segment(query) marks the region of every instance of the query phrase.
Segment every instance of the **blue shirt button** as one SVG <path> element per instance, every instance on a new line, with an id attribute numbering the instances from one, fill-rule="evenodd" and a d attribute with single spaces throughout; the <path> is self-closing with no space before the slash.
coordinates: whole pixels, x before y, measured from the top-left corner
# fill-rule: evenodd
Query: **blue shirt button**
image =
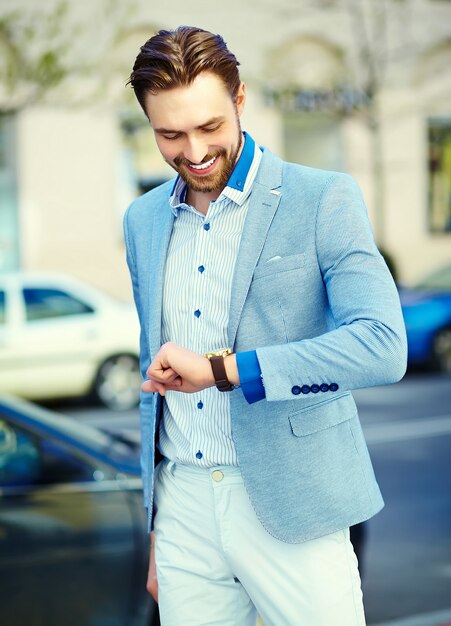
<path id="1" fill-rule="evenodd" d="M 311 387 L 311 392 L 316 394 L 317 393 L 318 393 L 320 389 L 319 385 L 315 384 L 314 383 Z"/>
<path id="2" fill-rule="evenodd" d="M 203 456 L 202 452 L 199 450 L 196 454 L 196 458 L 199 459 L 201 459 Z"/>
<path id="3" fill-rule="evenodd" d="M 205 223 L 203 227 L 205 231 L 208 231 L 210 229 L 210 225 L 209 223 Z"/>
<path id="4" fill-rule="evenodd" d="M 299 386 L 295 385 L 296 386 L 293 386 L 291 390 L 292 394 L 297 395 L 299 395 L 301 392 L 301 388 Z"/>
<path id="5" fill-rule="evenodd" d="M 198 267 L 198 271 L 201 273 L 203 273 L 205 269 L 203 265 L 201 265 Z"/>
<path id="6" fill-rule="evenodd" d="M 321 392 L 327 392 L 329 389 L 329 385 L 325 383 L 321 384 L 320 388 Z"/>
<path id="7" fill-rule="evenodd" d="M 336 383 L 331 383 L 329 386 L 330 391 L 334 392 L 338 390 L 339 388 L 338 384 Z"/>
<path id="8" fill-rule="evenodd" d="M 303 385 L 301 390 L 303 394 L 308 394 L 311 390 L 310 386 L 306 385 Z"/>
<path id="9" fill-rule="evenodd" d="M 201 401 L 199 401 L 197 405 L 198 410 L 199 409 L 202 409 L 203 407 L 203 402 Z"/>
<path id="10" fill-rule="evenodd" d="M 194 313 L 194 315 L 198 318 L 200 317 L 201 313 L 201 311 L 197 309 Z"/>

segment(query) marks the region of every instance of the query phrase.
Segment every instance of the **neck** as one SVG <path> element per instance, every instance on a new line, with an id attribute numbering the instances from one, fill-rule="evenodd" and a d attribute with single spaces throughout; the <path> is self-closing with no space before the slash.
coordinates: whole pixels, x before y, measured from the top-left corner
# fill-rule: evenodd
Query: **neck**
<path id="1" fill-rule="evenodd" d="M 218 198 L 222 190 L 221 191 L 207 192 L 198 192 L 194 191 L 190 188 L 188 188 L 186 198 L 186 202 L 192 206 L 198 211 L 205 215 L 207 214 L 210 203 Z"/>

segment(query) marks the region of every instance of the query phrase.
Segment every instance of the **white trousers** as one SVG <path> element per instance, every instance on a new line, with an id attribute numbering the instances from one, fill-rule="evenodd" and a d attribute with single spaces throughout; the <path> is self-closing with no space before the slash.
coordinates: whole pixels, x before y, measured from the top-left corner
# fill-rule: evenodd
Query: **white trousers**
<path id="1" fill-rule="evenodd" d="M 364 626 L 365 622 L 357 561 L 349 537 L 349 529 L 299 544 L 288 544 L 273 538 L 261 525 L 251 505 L 238 468 L 224 467 L 205 469 L 186 466 L 164 461 L 156 468 L 155 481 L 155 547 L 161 626 L 255 626 L 257 610 L 266 626 Z"/>

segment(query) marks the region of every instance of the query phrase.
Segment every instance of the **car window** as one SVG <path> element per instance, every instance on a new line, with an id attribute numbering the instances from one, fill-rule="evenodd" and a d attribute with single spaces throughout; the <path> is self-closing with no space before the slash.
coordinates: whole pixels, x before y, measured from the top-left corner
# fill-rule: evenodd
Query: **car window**
<path id="1" fill-rule="evenodd" d="M 0 419 L 0 486 L 13 486 L 31 484 L 49 485 L 54 484 L 91 481 L 95 480 L 96 467 L 70 451 L 53 439 L 41 437 L 34 434 L 28 433 Z"/>
<path id="2" fill-rule="evenodd" d="M 4 291 L 0 290 L 0 325 L 4 325 L 6 322 L 6 295 Z"/>
<path id="3" fill-rule="evenodd" d="M 61 290 L 56 289 L 36 288 L 23 288 L 23 295 L 25 303 L 26 315 L 27 321 L 33 321 L 37 320 L 93 313 L 93 308 L 80 300 Z"/>
<path id="4" fill-rule="evenodd" d="M 39 454 L 42 466 L 41 476 L 39 482 L 41 484 L 51 484 L 86 481 L 90 481 L 94 480 L 94 476 L 95 468 L 77 456 L 69 452 L 57 443 L 49 439 L 40 439 L 38 442 Z"/>
<path id="5" fill-rule="evenodd" d="M 19 430 L 17 430 L 5 421 L 0 419 L 0 486 L 8 486 L 26 484 L 32 483 L 39 473 L 39 463 L 38 452 L 32 441 L 31 437 Z"/>

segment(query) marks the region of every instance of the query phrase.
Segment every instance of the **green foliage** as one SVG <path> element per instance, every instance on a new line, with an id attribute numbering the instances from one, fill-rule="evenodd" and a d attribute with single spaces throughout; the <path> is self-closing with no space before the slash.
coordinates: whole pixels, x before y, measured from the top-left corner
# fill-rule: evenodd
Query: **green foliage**
<path id="1" fill-rule="evenodd" d="M 30 11 L 14 11 L 0 17 L 0 77 L 3 93 L 3 99 L 0 103 L 0 112 L 7 112 L 40 99 L 47 90 L 56 86 L 64 79 L 68 71 L 64 64 L 64 58 L 68 43 L 61 40 L 61 34 L 64 30 L 64 23 L 67 12 L 67 6 L 66 2 L 61 2 L 55 8 L 51 14 L 46 14 Z M 17 100 L 19 93 L 24 93 L 21 97 Z"/>
<path id="2" fill-rule="evenodd" d="M 43 100 L 57 97 L 58 102 L 75 105 L 80 104 L 83 97 L 71 89 L 78 78 L 83 88 L 83 80 L 87 78 L 89 87 L 85 95 L 87 99 L 100 96 L 108 83 L 111 67 L 104 63 L 101 46 L 114 51 L 115 45 L 129 29 L 129 23 L 136 11 L 136 0 L 99 0 L 95 3 L 87 3 L 80 12 L 78 3 L 70 3 L 66 0 L 56 0 L 57 4 L 28 1 L 26 7 L 3 14 L 0 0 L 0 114 L 13 112 Z M 94 72 L 96 81 L 88 82 Z M 109 18 L 99 23 L 105 15 Z M 94 92 L 93 83 L 98 91 Z"/>
<path id="3" fill-rule="evenodd" d="M 40 55 L 37 60 L 32 76 L 42 87 L 49 87 L 57 85 L 64 77 L 66 73 L 59 60 L 57 53 L 53 50 L 49 50 Z"/>

